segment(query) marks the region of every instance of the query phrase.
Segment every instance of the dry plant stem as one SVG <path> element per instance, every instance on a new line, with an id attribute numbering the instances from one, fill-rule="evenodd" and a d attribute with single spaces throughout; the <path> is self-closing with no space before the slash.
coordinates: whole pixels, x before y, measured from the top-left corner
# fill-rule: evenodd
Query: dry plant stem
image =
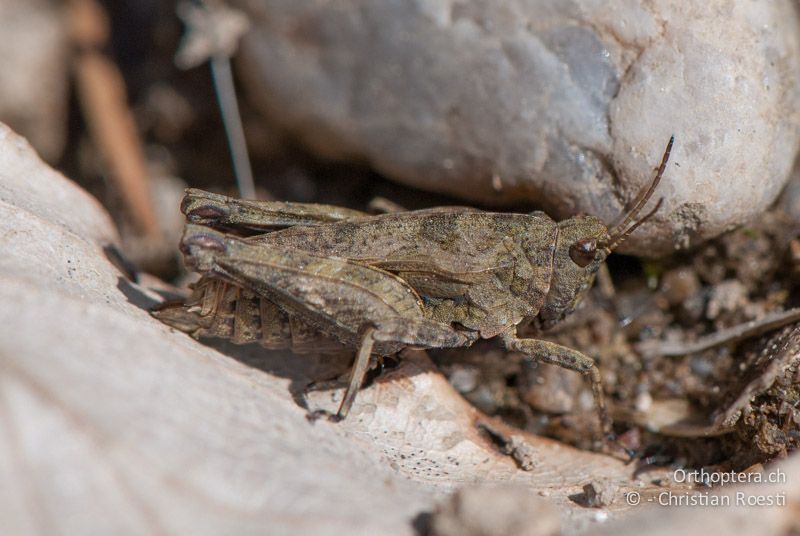
<path id="1" fill-rule="evenodd" d="M 69 5 L 73 37 L 79 48 L 74 64 L 78 95 L 91 134 L 109 168 L 109 175 L 119 190 L 130 217 L 141 234 L 148 237 L 157 237 L 160 233 L 151 196 L 144 154 L 133 118 L 128 108 L 124 80 L 114 63 L 100 51 L 106 40 L 108 32 L 108 24 L 101 6 L 94 0 L 71 0 Z"/>
<path id="2" fill-rule="evenodd" d="M 668 357 L 686 355 L 703 351 L 721 345 L 738 343 L 749 338 L 755 337 L 792 323 L 800 321 L 800 308 L 794 308 L 789 310 L 770 314 L 762 318 L 748 322 L 723 330 L 715 332 L 692 343 L 652 341 L 644 341 L 636 345 L 637 351 L 644 355 L 655 357 L 663 356 Z"/>
<path id="3" fill-rule="evenodd" d="M 210 64 L 216 92 L 228 141 L 240 196 L 246 199 L 252 199 L 256 198 L 253 175 L 250 163 L 245 136 L 237 101 L 234 82 L 229 57 L 221 55 L 211 57 Z"/>

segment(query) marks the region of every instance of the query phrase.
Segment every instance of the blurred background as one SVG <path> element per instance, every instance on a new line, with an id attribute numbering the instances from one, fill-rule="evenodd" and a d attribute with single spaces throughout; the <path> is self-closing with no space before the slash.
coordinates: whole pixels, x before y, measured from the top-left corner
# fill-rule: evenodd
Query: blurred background
<path id="1" fill-rule="evenodd" d="M 180 274 L 181 266 L 176 246 L 184 223 L 178 209 L 185 186 L 197 187 L 240 197 L 235 166 L 251 167 L 256 190 L 247 197 L 337 204 L 364 208 L 374 197 L 389 197 L 408 207 L 448 203 L 447 197 L 421 193 L 389 182 L 364 165 L 336 162 L 314 156 L 285 131 L 254 110 L 236 75 L 231 74 L 229 58 L 236 53 L 240 37 L 249 27 L 245 16 L 214 2 L 127 0 L 2 0 L 0 10 L 5 39 L 0 47 L 0 119 L 28 139 L 46 161 L 80 184 L 104 204 L 119 227 L 126 257 L 141 269 L 171 280 Z M 244 137 L 228 141 L 219 98 L 239 106 L 229 111 L 233 129 L 241 127 Z M 226 68 L 216 81 L 210 60 L 214 57 Z"/>

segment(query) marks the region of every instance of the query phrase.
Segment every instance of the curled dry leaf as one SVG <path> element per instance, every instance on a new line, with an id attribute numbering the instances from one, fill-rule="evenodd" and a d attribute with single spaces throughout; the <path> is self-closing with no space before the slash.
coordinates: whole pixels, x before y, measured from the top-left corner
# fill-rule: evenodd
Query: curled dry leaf
<path id="1" fill-rule="evenodd" d="M 117 238 L 109 218 L 92 198 L 41 162 L 26 142 L 4 127 L 0 127 L 0 375 L 0 520 L 2 533 L 257 533 L 414 533 L 453 490 L 467 483 L 514 483 L 542 496 L 557 510 L 562 530 L 570 532 L 592 527 L 598 513 L 569 500 L 589 482 L 610 483 L 621 494 L 606 511 L 613 517 L 627 515 L 622 495 L 632 490 L 657 492 L 652 474 L 635 476 L 634 467 L 605 456 L 581 451 L 518 432 L 514 441 L 527 441 L 536 461 L 524 472 L 476 426 L 484 417 L 457 395 L 423 353 L 412 353 L 361 393 L 350 417 L 344 423 L 308 422 L 304 405 L 334 404 L 342 389 L 301 394 L 316 372 L 311 360 L 249 347 L 213 349 L 163 325 L 147 314 L 157 295 L 129 280 L 110 260 Z"/>

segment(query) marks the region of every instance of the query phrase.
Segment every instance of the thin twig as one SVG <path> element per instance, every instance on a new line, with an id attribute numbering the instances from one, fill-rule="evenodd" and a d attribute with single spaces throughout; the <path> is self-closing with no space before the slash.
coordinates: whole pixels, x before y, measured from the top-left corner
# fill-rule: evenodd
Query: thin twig
<path id="1" fill-rule="evenodd" d="M 212 75 L 227 137 L 240 197 L 253 200 L 256 196 L 253 175 L 237 100 L 234 82 L 229 57 L 224 55 L 215 55 L 210 60 Z"/>
<path id="2" fill-rule="evenodd" d="M 144 152 L 134 120 L 128 107 L 125 84 L 121 74 L 115 64 L 101 52 L 107 40 L 109 31 L 107 19 L 102 7 L 96 0 L 70 0 L 69 7 L 72 37 L 78 49 L 74 67 L 79 100 L 93 139 L 109 168 L 109 176 L 118 189 L 133 223 L 144 236 L 156 238 L 160 233 L 149 185 L 149 177 L 145 162 Z"/>
<path id="3" fill-rule="evenodd" d="M 637 344 L 635 349 L 641 354 L 649 357 L 670 356 L 681 356 L 696 353 L 718 346 L 737 343 L 796 322 L 800 322 L 800 308 L 794 308 L 788 310 L 769 314 L 762 318 L 747 322 L 727 329 L 721 330 L 690 343 L 665 341 L 644 341 Z"/>
<path id="4" fill-rule="evenodd" d="M 242 13 L 217 0 L 199 0 L 199 2 L 181 1 L 177 7 L 177 14 L 184 22 L 186 29 L 183 39 L 175 58 L 176 64 L 183 69 L 193 68 L 209 60 L 218 103 L 220 108 L 240 197 L 255 199 L 255 186 L 236 94 L 230 59 L 236 53 L 240 38 L 247 32 L 249 25 L 247 17 Z"/>

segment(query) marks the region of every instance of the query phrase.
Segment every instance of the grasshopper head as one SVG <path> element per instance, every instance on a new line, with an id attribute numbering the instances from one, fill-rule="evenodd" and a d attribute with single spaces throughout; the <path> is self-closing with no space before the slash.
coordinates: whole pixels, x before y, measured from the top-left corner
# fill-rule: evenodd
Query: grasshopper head
<path id="1" fill-rule="evenodd" d="M 559 232 L 557 245 L 554 255 L 553 269 L 550 286 L 544 305 L 539 312 L 539 319 L 543 328 L 548 328 L 561 320 L 573 311 L 592 284 L 596 273 L 611 250 L 603 246 L 609 242 L 610 237 L 607 227 L 597 218 L 590 216 L 578 216 L 558 223 Z"/>
<path id="2" fill-rule="evenodd" d="M 632 208 L 622 214 L 617 223 L 608 228 L 597 218 L 590 216 L 582 216 L 574 217 L 559 223 L 558 243 L 554 255 L 554 262 L 550 288 L 538 316 L 541 327 L 546 328 L 558 322 L 574 310 L 593 283 L 595 275 L 607 256 L 637 228 L 657 212 L 664 198 L 659 200 L 654 209 L 637 220 L 640 213 L 654 192 L 665 170 L 674 140 L 674 135 L 668 143 L 660 165 L 651 184 L 638 195 Z"/>

